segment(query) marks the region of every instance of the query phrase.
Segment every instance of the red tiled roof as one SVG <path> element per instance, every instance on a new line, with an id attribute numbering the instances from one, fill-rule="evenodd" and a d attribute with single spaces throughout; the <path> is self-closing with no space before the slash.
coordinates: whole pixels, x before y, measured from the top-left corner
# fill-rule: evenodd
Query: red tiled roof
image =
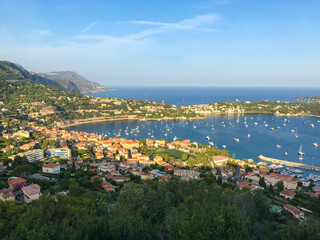
<path id="1" fill-rule="evenodd" d="M 302 213 L 302 211 L 301 211 L 297 208 L 289 204 L 287 204 L 283 207 L 295 215 L 298 215 Z"/>
<path id="2" fill-rule="evenodd" d="M 54 168 L 60 165 L 61 164 L 53 163 L 49 163 L 43 166 L 45 168 Z"/>
<path id="3" fill-rule="evenodd" d="M 286 190 L 284 190 L 280 193 L 288 196 L 294 196 L 297 194 L 295 192 L 291 191 L 284 189 Z"/>
<path id="4" fill-rule="evenodd" d="M 9 180 L 8 181 L 9 186 L 10 185 L 14 185 L 26 183 L 26 180 L 22 178 L 17 178 Z"/>

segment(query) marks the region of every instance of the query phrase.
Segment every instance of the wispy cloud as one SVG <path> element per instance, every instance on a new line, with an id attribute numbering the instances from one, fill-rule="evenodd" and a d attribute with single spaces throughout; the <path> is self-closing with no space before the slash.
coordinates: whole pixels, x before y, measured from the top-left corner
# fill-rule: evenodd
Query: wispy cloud
<path id="1" fill-rule="evenodd" d="M 144 25 L 153 27 L 136 33 L 135 33 L 119 37 L 112 36 L 108 35 L 84 34 L 78 36 L 79 39 L 83 39 L 101 41 L 109 41 L 115 43 L 115 42 L 124 43 L 130 43 L 138 41 L 143 40 L 153 35 L 158 34 L 169 32 L 181 31 L 192 30 L 209 30 L 203 27 L 203 26 L 211 24 L 219 20 L 221 18 L 216 14 L 210 14 L 206 15 L 200 15 L 190 19 L 186 19 L 174 23 L 160 22 L 148 21 L 134 20 L 125 23 Z"/>
<path id="2" fill-rule="evenodd" d="M 36 30 L 35 33 L 39 35 L 47 36 L 52 34 L 53 33 L 49 30 L 51 29 L 38 29 L 40 30 Z"/>
<path id="3" fill-rule="evenodd" d="M 195 17 L 191 19 L 187 19 L 180 21 L 176 23 L 155 22 L 151 21 L 130 21 L 130 23 L 132 23 L 144 25 L 159 26 L 162 31 L 171 30 L 191 30 L 196 29 L 201 26 L 203 25 L 212 23 L 220 19 L 219 15 L 214 14 L 211 14 L 207 15 L 200 15 Z"/>
<path id="4" fill-rule="evenodd" d="M 206 0 L 202 2 L 200 2 L 199 8 L 202 9 L 208 9 L 206 10 L 211 9 L 217 7 L 226 5 L 231 3 L 231 0 Z"/>
<path id="5" fill-rule="evenodd" d="M 82 35 L 83 34 L 87 32 L 94 27 L 97 23 L 95 22 L 93 22 L 91 23 L 81 30 Z"/>

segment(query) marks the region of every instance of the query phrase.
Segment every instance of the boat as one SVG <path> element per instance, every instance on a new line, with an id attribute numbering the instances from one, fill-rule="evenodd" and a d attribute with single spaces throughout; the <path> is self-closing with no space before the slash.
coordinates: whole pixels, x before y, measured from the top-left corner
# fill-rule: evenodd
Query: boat
<path id="1" fill-rule="evenodd" d="M 233 139 L 237 142 L 241 141 L 237 138 L 235 138 Z"/>
<path id="2" fill-rule="evenodd" d="M 276 145 L 276 147 L 280 149 L 282 147 L 280 145 Z"/>
<path id="3" fill-rule="evenodd" d="M 209 142 L 209 145 L 214 146 L 214 143 L 213 142 Z"/>
<path id="4" fill-rule="evenodd" d="M 214 127 L 213 129 L 212 127 L 212 131 L 215 131 Z"/>
<path id="5" fill-rule="evenodd" d="M 223 148 L 226 148 L 226 145 L 222 145 Z"/>
<path id="6" fill-rule="evenodd" d="M 318 147 L 318 144 L 317 143 L 313 143 L 311 144 L 315 147 Z"/>
<path id="7" fill-rule="evenodd" d="M 310 124 L 310 125 L 313 129 L 314 125 L 314 124 Z"/>
<path id="8" fill-rule="evenodd" d="M 294 132 L 296 131 L 292 129 L 291 128 L 291 132 L 295 133 Z"/>
<path id="9" fill-rule="evenodd" d="M 302 152 L 302 145 L 301 143 L 298 153 L 298 155 L 301 155 L 302 156 L 306 154 Z"/>
<path id="10" fill-rule="evenodd" d="M 287 151 L 286 153 L 285 151 L 285 155 L 288 155 Z"/>
<path id="11" fill-rule="evenodd" d="M 248 134 L 248 138 L 252 137 L 250 136 L 252 135 Z"/>
<path id="12" fill-rule="evenodd" d="M 276 130 L 272 127 L 272 128 L 269 129 L 272 131 Z"/>
<path id="13" fill-rule="evenodd" d="M 208 136 L 205 138 L 208 140 L 210 140 L 210 137 Z"/>

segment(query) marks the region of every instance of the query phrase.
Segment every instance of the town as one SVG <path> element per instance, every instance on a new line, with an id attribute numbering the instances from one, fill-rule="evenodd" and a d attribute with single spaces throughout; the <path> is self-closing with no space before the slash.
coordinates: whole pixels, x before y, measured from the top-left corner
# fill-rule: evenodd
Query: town
<path id="1" fill-rule="evenodd" d="M 17 200 L 29 203 L 40 198 L 42 194 L 56 195 L 61 194 L 67 195 L 88 190 L 94 186 L 102 191 L 118 193 L 128 181 L 148 181 L 152 180 L 168 182 L 177 179 L 184 181 L 211 181 L 225 187 L 237 188 L 243 191 L 254 191 L 258 189 L 267 193 L 270 205 L 270 210 L 280 214 L 284 210 L 299 221 L 314 217 L 314 213 L 307 207 L 306 199 L 320 197 L 320 186 L 311 181 L 302 181 L 290 176 L 282 175 L 274 169 L 270 169 L 264 165 L 259 165 L 251 159 L 244 159 L 240 160 L 229 156 L 229 152 L 187 140 L 176 139 L 172 142 L 163 139 L 159 140 L 149 139 L 139 140 L 130 140 L 122 138 L 110 138 L 91 133 L 71 131 L 55 127 L 46 127 L 38 123 L 11 117 L 2 117 L 2 137 L 0 141 L 2 148 L 0 171 L 1 179 L 0 201 L 13 201 Z M 67 173 L 74 181 L 66 186 L 64 182 Z M 79 178 L 86 179 L 86 183 L 79 183 Z"/>

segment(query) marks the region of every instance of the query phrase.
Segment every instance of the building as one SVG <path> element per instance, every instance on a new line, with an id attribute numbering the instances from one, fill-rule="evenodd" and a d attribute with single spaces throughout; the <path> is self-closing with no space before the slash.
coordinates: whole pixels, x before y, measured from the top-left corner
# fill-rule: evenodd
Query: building
<path id="1" fill-rule="evenodd" d="M 304 218 L 304 213 L 302 211 L 295 207 L 289 204 L 286 204 L 284 207 L 284 209 L 291 213 L 293 216 L 299 219 L 303 220 Z"/>
<path id="2" fill-rule="evenodd" d="M 227 163 L 228 159 L 228 157 L 220 156 L 213 156 L 212 161 L 213 159 L 213 163 L 219 167 L 225 165 Z"/>
<path id="3" fill-rule="evenodd" d="M 244 177 L 245 179 L 246 180 L 253 183 L 258 184 L 259 184 L 260 178 L 258 176 L 254 175 L 247 175 Z"/>
<path id="4" fill-rule="evenodd" d="M 295 190 L 297 187 L 298 183 L 297 179 L 295 179 L 288 175 L 283 175 L 275 173 L 270 173 L 270 174 L 265 176 L 265 179 L 271 183 L 273 185 L 280 181 L 283 181 L 284 187 L 285 188 L 289 190 Z"/>
<path id="5" fill-rule="evenodd" d="M 49 158 L 60 157 L 58 158 L 65 159 L 70 159 L 71 157 L 71 150 L 66 148 L 50 148 L 52 149 L 47 149 L 46 153 Z"/>
<path id="6" fill-rule="evenodd" d="M 195 171 L 189 170 L 180 169 L 178 170 L 174 170 L 174 175 L 180 176 L 182 180 L 197 179 L 197 181 L 200 177 L 200 173 Z"/>
<path id="7" fill-rule="evenodd" d="M 295 192 L 291 191 L 285 189 L 285 191 L 284 189 L 281 193 L 280 191 L 280 196 L 286 198 L 284 199 L 289 199 L 291 200 L 296 194 Z"/>
<path id="8" fill-rule="evenodd" d="M 10 189 L 6 188 L 4 188 L 0 190 L 0 200 L 3 201 L 13 201 L 15 200 L 15 196 Z"/>
<path id="9" fill-rule="evenodd" d="M 36 184 L 31 184 L 33 185 L 25 186 L 22 189 L 24 196 L 23 198 L 26 203 L 30 203 L 31 201 L 36 200 L 41 196 L 40 187 L 40 186 Z"/>
<path id="10" fill-rule="evenodd" d="M 115 188 L 116 190 L 117 186 L 115 186 L 108 182 L 103 182 L 102 187 L 103 189 L 107 191 L 111 191 L 115 192 Z"/>
<path id="11" fill-rule="evenodd" d="M 37 150 L 31 150 L 24 153 L 23 154 L 27 159 L 30 162 L 39 161 L 43 159 L 44 157 L 44 151 L 40 149 L 35 149 Z"/>
<path id="12" fill-rule="evenodd" d="M 9 189 L 12 191 L 19 190 L 19 189 L 27 184 L 27 181 L 25 179 L 21 178 L 15 178 L 8 180 Z"/>
<path id="13" fill-rule="evenodd" d="M 49 163 L 43 166 L 42 167 L 42 171 L 46 173 L 51 173 L 55 174 L 60 173 L 60 164 L 54 163 Z"/>

